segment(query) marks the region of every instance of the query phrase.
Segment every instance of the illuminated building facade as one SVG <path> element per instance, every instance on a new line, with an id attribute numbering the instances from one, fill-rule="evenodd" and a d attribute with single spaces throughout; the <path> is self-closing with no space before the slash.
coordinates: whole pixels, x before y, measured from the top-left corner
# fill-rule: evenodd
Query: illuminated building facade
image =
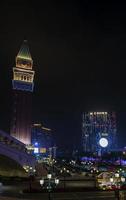
<path id="1" fill-rule="evenodd" d="M 82 116 L 82 143 L 83 151 L 86 152 L 95 152 L 106 151 L 111 150 L 117 148 L 117 144 L 116 125 L 116 113 L 114 112 L 84 112 Z"/>
<path id="2" fill-rule="evenodd" d="M 13 67 L 13 78 L 12 82 L 13 88 L 13 98 L 14 96 L 13 103 L 12 118 L 11 125 L 11 129 L 10 131 L 12 136 L 27 145 L 31 144 L 31 124 L 32 126 L 31 117 L 31 105 L 32 95 L 34 84 L 34 71 L 32 70 L 33 66 L 33 61 L 27 43 L 27 41 L 24 41 L 16 57 L 16 67 Z"/>
<path id="3" fill-rule="evenodd" d="M 48 155 L 51 149 L 54 145 L 53 144 L 53 140 L 54 138 L 52 136 L 52 130 L 43 126 L 41 125 L 43 124 L 34 124 L 32 127 L 32 144 L 35 148 L 35 153 L 43 154 L 44 155 Z"/>

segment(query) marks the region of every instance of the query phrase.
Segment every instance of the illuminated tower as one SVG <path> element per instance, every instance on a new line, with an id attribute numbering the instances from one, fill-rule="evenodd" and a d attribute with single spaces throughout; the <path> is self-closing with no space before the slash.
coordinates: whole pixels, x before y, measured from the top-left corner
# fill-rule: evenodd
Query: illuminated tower
<path id="1" fill-rule="evenodd" d="M 116 148 L 117 148 L 117 144 L 116 125 L 116 116 L 115 112 L 84 112 L 82 116 L 82 143 L 83 151 L 88 152 L 95 152 L 112 150 Z"/>
<path id="2" fill-rule="evenodd" d="M 32 122 L 31 115 L 31 106 L 32 94 L 34 85 L 33 80 L 34 82 L 34 73 L 35 73 L 32 69 L 33 65 L 33 61 L 27 43 L 27 41 L 24 41 L 16 57 L 16 67 L 13 67 L 13 78 L 12 82 L 13 88 L 13 93 L 14 98 L 12 114 L 11 129 L 11 135 L 20 141 L 27 145 L 32 143 L 31 142 L 31 128 Z"/>

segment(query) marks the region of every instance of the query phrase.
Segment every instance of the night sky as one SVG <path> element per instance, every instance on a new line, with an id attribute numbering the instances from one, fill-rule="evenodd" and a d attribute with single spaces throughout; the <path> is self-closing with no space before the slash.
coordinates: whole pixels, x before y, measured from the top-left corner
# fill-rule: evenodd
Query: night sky
<path id="1" fill-rule="evenodd" d="M 0 1 L 0 89 L 1 93 L 0 100 L 0 129 L 9 131 L 10 119 L 10 113 L 12 102 L 12 88 L 11 90 L 12 69 L 15 65 L 15 57 L 24 39 L 27 39 L 32 57 L 34 62 L 35 78 L 35 85 L 33 97 L 33 118 L 34 122 L 41 122 L 46 126 L 52 128 L 56 138 L 57 146 L 70 149 L 74 148 L 78 148 L 81 134 L 81 117 L 82 111 L 94 110 L 103 111 L 113 110 L 117 112 L 119 145 L 126 146 L 126 81 L 125 77 L 126 59 L 126 4 L 106 3 L 106 1 L 101 1 L 101 3 L 86 0 L 81 2 L 69 0 L 65 1 L 41 1 L 41 5 L 35 1 L 14 0 L 8 1 Z"/>

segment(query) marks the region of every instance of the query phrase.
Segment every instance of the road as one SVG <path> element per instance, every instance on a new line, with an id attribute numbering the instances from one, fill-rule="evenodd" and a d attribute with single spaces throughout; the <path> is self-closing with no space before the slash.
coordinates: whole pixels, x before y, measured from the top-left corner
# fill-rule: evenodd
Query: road
<path id="1" fill-rule="evenodd" d="M 75 182 L 75 183 L 72 181 L 68 182 L 70 181 L 66 182 L 66 185 L 69 189 L 69 183 L 74 189 L 75 187 L 75 193 L 74 190 L 71 192 L 65 191 L 64 193 L 62 189 L 62 192 L 51 193 L 51 200 L 107 200 L 115 200 L 115 195 L 114 191 L 92 191 L 92 187 L 89 191 L 89 186 L 84 192 L 84 189 L 78 191 L 77 188 L 78 183 L 80 188 L 82 183 L 85 185 L 89 181 L 84 181 L 84 183 L 80 181 Z M 43 193 L 41 187 L 40 188 L 41 193 L 23 193 L 23 190 L 29 187 L 28 182 L 23 182 L 14 183 L 14 181 L 12 185 L 12 182 L 10 185 L 4 184 L 1 186 L 0 187 L 0 200 L 40 200 L 48 200 L 48 193 Z M 125 200 L 126 198 L 126 192 L 125 194 Z"/>
<path id="2" fill-rule="evenodd" d="M 115 200 L 114 193 L 115 192 L 84 192 L 78 193 L 74 192 L 76 193 L 55 193 L 51 194 L 51 200 L 107 200 L 105 199 L 110 200 Z M 48 194 L 42 193 L 43 194 L 38 193 L 40 194 L 28 194 L 23 195 L 23 194 L 17 197 L 12 195 L 10 196 L 12 197 L 0 196 L 0 200 L 30 200 L 28 199 L 35 200 L 48 200 Z"/>
<path id="3" fill-rule="evenodd" d="M 113 191 L 88 191 L 86 192 L 69 192 L 55 193 L 51 193 L 51 200 L 107 200 L 115 200 L 115 195 Z M 25 194 L 22 192 L 22 188 L 23 190 L 24 186 L 18 186 L 15 185 L 11 186 L 3 186 L 0 191 L 0 200 L 30 200 L 28 199 L 35 200 L 48 200 L 48 193 L 29 193 Z"/>

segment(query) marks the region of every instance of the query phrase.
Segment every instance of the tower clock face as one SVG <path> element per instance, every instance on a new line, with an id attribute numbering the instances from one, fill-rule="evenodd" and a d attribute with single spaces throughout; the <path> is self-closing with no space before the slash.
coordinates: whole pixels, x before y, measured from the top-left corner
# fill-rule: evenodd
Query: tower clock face
<path id="1" fill-rule="evenodd" d="M 100 146 L 104 148 L 108 146 L 108 140 L 105 138 L 101 138 L 99 141 Z"/>

